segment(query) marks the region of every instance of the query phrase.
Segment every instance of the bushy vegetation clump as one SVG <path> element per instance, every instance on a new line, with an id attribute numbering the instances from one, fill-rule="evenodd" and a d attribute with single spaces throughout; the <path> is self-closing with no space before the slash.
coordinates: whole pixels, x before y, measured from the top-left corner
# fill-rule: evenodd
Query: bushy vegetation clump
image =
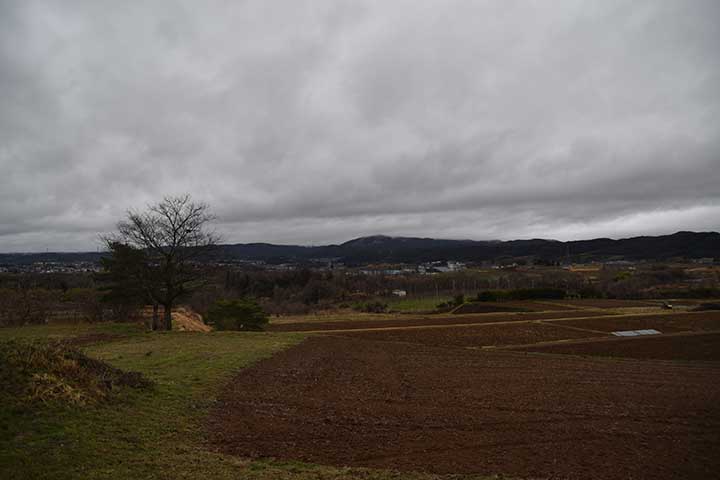
<path id="1" fill-rule="evenodd" d="M 30 324 L 44 324 L 48 314 L 56 303 L 57 304 L 59 295 L 58 291 L 44 288 L 0 288 L 0 326 L 18 326 Z"/>
<path id="2" fill-rule="evenodd" d="M 105 305 L 102 301 L 102 295 L 96 288 L 71 288 L 62 294 L 61 301 L 69 303 L 75 306 L 75 310 L 86 320 L 91 322 L 103 320 L 104 315 Z"/>
<path id="3" fill-rule="evenodd" d="M 465 296 L 462 294 L 458 294 L 451 299 L 445 302 L 441 303 L 436 306 L 437 309 L 445 309 L 458 307 L 462 305 L 466 302 Z"/>
<path id="4" fill-rule="evenodd" d="M 353 305 L 354 310 L 366 313 L 384 313 L 388 311 L 388 304 L 380 301 L 367 301 L 365 302 L 359 302 Z"/>
<path id="5" fill-rule="evenodd" d="M 243 299 L 219 300 L 209 309 L 205 318 L 207 323 L 213 326 L 218 330 L 255 331 L 262 331 L 268 322 L 268 317 L 259 304 L 254 300 L 247 298 L 241 298 Z"/>
<path id="6" fill-rule="evenodd" d="M 19 405 L 37 403 L 81 406 L 100 402 L 109 398 L 112 391 L 120 387 L 142 388 L 150 386 L 151 382 L 138 372 L 127 372 L 87 356 L 66 342 L 26 341 L 6 341 L 0 343 L 0 383 L 3 387 L 2 396 L 7 397 L 6 401 Z"/>

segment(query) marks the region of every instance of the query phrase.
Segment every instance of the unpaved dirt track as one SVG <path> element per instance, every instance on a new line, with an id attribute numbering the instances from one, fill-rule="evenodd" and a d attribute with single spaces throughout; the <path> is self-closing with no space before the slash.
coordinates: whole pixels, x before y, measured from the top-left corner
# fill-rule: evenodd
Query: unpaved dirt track
<path id="1" fill-rule="evenodd" d="M 530 354 L 507 351 L 484 351 L 397 342 L 391 343 L 352 337 L 315 336 L 292 348 L 242 371 L 223 393 L 208 422 L 211 442 L 221 451 L 242 456 L 292 458 L 321 464 L 346 465 L 444 473 L 494 473 L 539 478 L 604 479 L 718 479 L 720 462 L 720 364 L 645 361 Z"/>

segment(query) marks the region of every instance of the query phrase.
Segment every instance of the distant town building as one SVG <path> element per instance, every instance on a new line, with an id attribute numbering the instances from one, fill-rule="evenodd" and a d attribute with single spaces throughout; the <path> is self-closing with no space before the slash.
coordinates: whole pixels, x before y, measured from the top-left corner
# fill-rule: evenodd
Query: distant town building
<path id="1" fill-rule="evenodd" d="M 435 261 L 422 264 L 423 265 L 418 266 L 418 272 L 423 274 L 434 273 L 441 273 L 454 272 L 462 270 L 466 268 L 466 264 L 462 262 L 454 261 L 443 262 L 441 261 Z"/>

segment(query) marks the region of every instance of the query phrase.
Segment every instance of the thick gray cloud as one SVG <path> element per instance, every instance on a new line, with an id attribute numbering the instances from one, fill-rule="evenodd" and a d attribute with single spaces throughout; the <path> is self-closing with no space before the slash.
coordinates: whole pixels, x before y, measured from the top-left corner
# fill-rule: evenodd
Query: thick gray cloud
<path id="1" fill-rule="evenodd" d="M 211 204 L 220 219 L 219 229 L 230 242 L 262 241 L 318 244 L 378 233 L 476 239 L 541 237 L 561 239 L 667 233 L 682 229 L 715 230 L 720 222 L 720 4 L 714 0 L 490 1 L 340 0 L 157 2 L 1 0 L 0 9 L 0 251 L 95 249 L 98 232 L 111 230 L 125 210 L 159 200 L 163 195 L 187 192 Z"/>

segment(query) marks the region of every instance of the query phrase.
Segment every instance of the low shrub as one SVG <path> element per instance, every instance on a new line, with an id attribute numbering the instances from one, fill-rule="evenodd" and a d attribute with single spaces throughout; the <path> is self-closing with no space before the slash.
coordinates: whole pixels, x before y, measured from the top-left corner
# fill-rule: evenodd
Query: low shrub
<path id="1" fill-rule="evenodd" d="M 251 299 L 243 298 L 244 299 L 222 300 L 216 301 L 214 305 L 210 307 L 205 318 L 207 323 L 213 326 L 218 330 L 255 331 L 262 331 L 268 322 L 268 317 L 258 303 Z"/>
<path id="2" fill-rule="evenodd" d="M 441 303 L 435 306 L 437 310 L 453 309 L 462 305 L 466 302 L 464 294 L 460 294 L 455 296 L 446 302 Z"/>
<path id="3" fill-rule="evenodd" d="M 388 308 L 388 304 L 378 301 L 369 301 L 365 302 L 359 302 L 353 305 L 354 310 L 366 313 L 383 313 L 387 312 Z"/>
<path id="4" fill-rule="evenodd" d="M 31 324 L 45 324 L 49 313 L 56 309 L 59 295 L 58 291 L 41 288 L 0 288 L 0 327 L 5 326 L 17 326 Z"/>

